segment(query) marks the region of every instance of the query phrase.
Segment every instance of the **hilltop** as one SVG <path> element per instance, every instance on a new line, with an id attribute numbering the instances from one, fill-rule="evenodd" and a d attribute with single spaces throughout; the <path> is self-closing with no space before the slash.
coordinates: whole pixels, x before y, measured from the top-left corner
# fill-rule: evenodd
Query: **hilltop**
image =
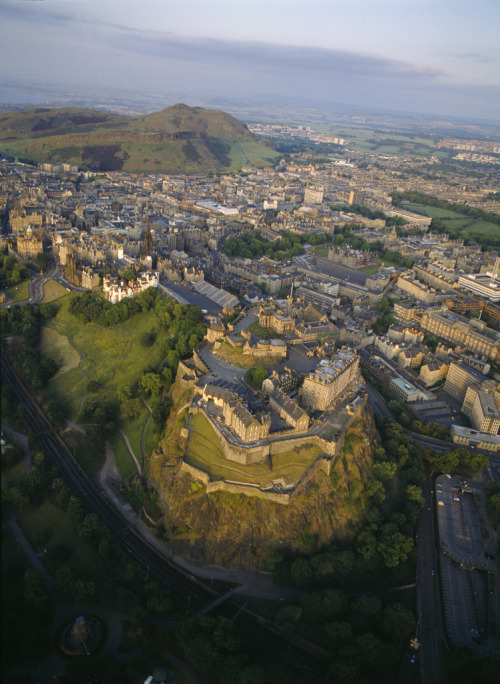
<path id="1" fill-rule="evenodd" d="M 156 112 L 141 116 L 131 117 L 79 108 L 64 108 L 60 109 L 38 108 L 0 114 L 0 150 L 30 162 L 69 163 L 96 171 L 119 170 L 133 172 L 194 173 L 223 170 L 238 169 L 246 165 L 265 166 L 276 154 L 274 150 L 258 141 L 244 124 L 225 112 L 178 104 Z"/>
<path id="2" fill-rule="evenodd" d="M 295 491 L 289 506 L 258 496 L 253 497 L 226 491 L 208 492 L 207 488 L 182 467 L 185 440 L 181 435 L 192 394 L 179 372 L 170 394 L 174 402 L 164 436 L 149 462 L 148 483 L 157 490 L 164 514 L 162 520 L 166 540 L 171 552 L 193 563 L 252 569 L 260 569 L 265 565 L 267 557 L 284 550 L 296 553 L 306 553 L 326 547 L 334 541 L 351 539 L 362 524 L 363 506 L 350 506 L 349 493 L 354 487 L 364 488 L 371 475 L 373 464 L 371 440 L 377 435 L 371 410 L 365 407 L 349 429 L 345 447 L 335 461 L 331 474 L 327 475 L 319 469 Z M 229 466 L 238 467 L 234 462 L 228 461 Z"/>

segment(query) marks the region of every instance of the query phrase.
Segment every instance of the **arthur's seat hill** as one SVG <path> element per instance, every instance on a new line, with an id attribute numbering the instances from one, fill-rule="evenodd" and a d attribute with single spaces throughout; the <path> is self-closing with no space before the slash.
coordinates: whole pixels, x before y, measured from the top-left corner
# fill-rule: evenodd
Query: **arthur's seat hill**
<path id="1" fill-rule="evenodd" d="M 37 108 L 0 114 L 0 151 L 28 162 L 68 163 L 94 171 L 116 171 L 152 173 L 200 173 L 238 169 L 247 166 L 265 166 L 277 154 L 271 147 L 258 141 L 243 123 L 223 111 L 179 104 L 142 116 L 131 117 L 79 108 Z"/>

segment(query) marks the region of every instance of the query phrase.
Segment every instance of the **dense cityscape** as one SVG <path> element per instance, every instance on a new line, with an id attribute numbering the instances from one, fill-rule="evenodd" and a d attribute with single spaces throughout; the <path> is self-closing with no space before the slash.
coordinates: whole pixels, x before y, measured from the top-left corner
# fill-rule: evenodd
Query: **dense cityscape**
<path id="1" fill-rule="evenodd" d="M 500 152 L 497 11 L 496 3 L 439 3 L 354 0 L 348 4 L 271 0 L 159 3 L 3 0 L 0 11 L 4 31 L 0 51 L 6 67 L 0 86 L 0 270 L 2 547 L 2 680 L 11 684 L 289 684 L 497 684 L 500 665 Z"/>

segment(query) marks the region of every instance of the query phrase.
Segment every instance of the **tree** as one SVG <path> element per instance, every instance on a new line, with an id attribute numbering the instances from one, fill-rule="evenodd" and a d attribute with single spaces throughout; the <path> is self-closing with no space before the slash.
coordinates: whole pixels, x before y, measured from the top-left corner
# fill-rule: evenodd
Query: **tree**
<path id="1" fill-rule="evenodd" d="M 248 382 L 253 386 L 259 389 L 261 388 L 263 380 L 268 376 L 268 371 L 264 368 L 256 368 L 248 370 L 245 376 Z"/>
<path id="2" fill-rule="evenodd" d="M 71 496 L 69 500 L 68 507 L 68 514 L 71 521 L 72 527 L 77 528 L 81 525 L 84 519 L 85 515 L 85 511 L 84 507 L 80 498 L 73 496 Z"/>
<path id="3" fill-rule="evenodd" d="M 79 536 L 84 539 L 89 540 L 96 539 L 102 535 L 103 531 L 102 524 L 99 518 L 96 514 L 91 514 L 86 515 L 79 530 Z"/>
<path id="4" fill-rule="evenodd" d="M 121 278 L 127 282 L 137 280 L 137 274 L 134 268 L 129 268 L 124 271 L 124 272 Z"/>
<path id="5" fill-rule="evenodd" d="M 38 610 L 44 609 L 48 606 L 49 598 L 45 584 L 45 577 L 43 572 L 34 568 L 29 568 L 24 574 L 24 599 L 28 607 Z"/>
<path id="6" fill-rule="evenodd" d="M 333 622 L 331 623 L 326 623 L 324 628 L 328 640 L 332 642 L 336 645 L 341 641 L 345 641 L 349 640 L 352 636 L 352 629 L 350 623 L 346 622 Z"/>
<path id="7" fill-rule="evenodd" d="M 160 589 L 153 594 L 148 600 L 146 604 L 148 610 L 153 613 L 156 617 L 160 618 L 164 617 L 170 613 L 173 606 L 169 591 Z"/>
<path id="8" fill-rule="evenodd" d="M 159 394 L 162 385 L 161 380 L 159 375 L 155 373 L 150 372 L 148 373 L 144 373 L 141 377 L 140 383 L 145 392 L 149 394 L 155 395 Z"/>
<path id="9" fill-rule="evenodd" d="M 56 591 L 60 594 L 63 599 L 70 599 L 74 597 L 75 585 L 77 579 L 76 574 L 68 567 L 64 566 L 57 569 L 54 575 L 54 584 Z"/>
<path id="10" fill-rule="evenodd" d="M 298 558 L 291 563 L 291 579 L 294 586 L 301 588 L 309 586 L 313 579 L 313 572 L 310 563 L 306 559 Z"/>
<path id="11" fill-rule="evenodd" d="M 94 380 L 90 380 L 87 384 L 87 390 L 92 393 L 96 393 L 100 390 L 100 385 L 98 381 Z"/>
<path id="12" fill-rule="evenodd" d="M 421 487 L 414 485 L 408 485 L 405 491 L 406 491 L 407 498 L 411 501 L 414 501 L 423 506 L 424 502 L 424 498 L 423 496 Z"/>
<path id="13" fill-rule="evenodd" d="M 415 630 L 415 619 L 411 611 L 402 604 L 399 602 L 387 605 L 384 611 L 383 625 L 383 629 L 387 637 L 396 642 L 404 642 L 410 639 Z"/>

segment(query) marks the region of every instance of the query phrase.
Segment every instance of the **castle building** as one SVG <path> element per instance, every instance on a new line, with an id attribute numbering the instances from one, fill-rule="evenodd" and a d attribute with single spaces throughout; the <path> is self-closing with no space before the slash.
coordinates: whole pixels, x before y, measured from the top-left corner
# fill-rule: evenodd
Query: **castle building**
<path id="1" fill-rule="evenodd" d="M 206 384 L 203 390 L 202 398 L 205 402 L 211 400 L 215 405 L 221 408 L 225 423 L 239 438 L 242 441 L 246 443 L 258 441 L 264 439 L 268 436 L 271 424 L 271 419 L 269 413 L 252 414 L 235 393 L 229 390 L 214 385 Z"/>
<path id="2" fill-rule="evenodd" d="M 281 418 L 293 427 L 296 432 L 307 432 L 309 425 L 309 415 L 302 409 L 301 409 L 297 402 L 290 398 L 278 388 L 269 396 L 269 405 L 278 413 Z"/>
<path id="3" fill-rule="evenodd" d="M 337 352 L 334 358 L 321 360 L 316 369 L 307 375 L 299 392 L 300 400 L 307 406 L 313 409 L 324 410 L 332 408 L 335 402 L 357 379 L 359 375 L 359 358 L 354 352 L 344 349 Z"/>
<path id="4" fill-rule="evenodd" d="M 270 329 L 277 334 L 287 334 L 292 332 L 294 327 L 294 322 L 293 318 L 284 315 L 280 313 L 273 307 L 261 307 L 259 313 L 259 325 L 261 328 Z"/>

